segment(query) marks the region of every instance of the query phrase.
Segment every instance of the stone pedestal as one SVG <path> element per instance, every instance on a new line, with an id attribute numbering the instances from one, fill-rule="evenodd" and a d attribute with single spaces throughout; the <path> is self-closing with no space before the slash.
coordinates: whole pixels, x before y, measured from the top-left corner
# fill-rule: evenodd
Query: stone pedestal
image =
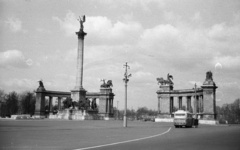
<path id="1" fill-rule="evenodd" d="M 171 114 L 170 107 L 170 99 L 169 95 L 161 95 L 160 102 L 160 114 L 169 115 Z"/>
<path id="2" fill-rule="evenodd" d="M 99 107 L 98 112 L 100 116 L 104 117 L 109 118 L 113 117 L 113 111 L 112 113 L 113 107 L 113 100 L 114 94 L 112 93 L 112 89 L 110 88 L 103 88 L 103 86 L 100 90 L 99 105 Z"/>
<path id="3" fill-rule="evenodd" d="M 86 101 L 86 92 L 88 92 L 84 89 L 82 88 L 78 90 L 72 90 L 71 92 L 71 96 L 72 100 L 77 102 L 81 101 L 85 102 L 83 101 Z"/>
<path id="4" fill-rule="evenodd" d="M 169 92 L 173 90 L 173 85 L 171 84 L 167 84 L 169 85 L 162 85 L 160 86 L 160 90 L 157 91 L 159 104 L 158 107 L 159 107 L 158 110 L 160 113 L 159 117 L 162 117 L 167 118 L 171 117 L 171 106 L 173 104 L 173 100 L 171 105 L 170 98 L 171 100 L 171 98 L 169 94 L 171 93 Z"/>
<path id="5" fill-rule="evenodd" d="M 44 87 L 39 87 L 36 92 L 36 99 L 35 108 L 35 112 L 33 117 L 36 118 L 41 118 L 41 119 L 45 118 L 45 91 L 46 91 Z"/>
<path id="6" fill-rule="evenodd" d="M 171 84 L 169 85 L 161 85 L 160 88 L 161 91 L 169 91 L 173 90 L 173 85 Z"/>

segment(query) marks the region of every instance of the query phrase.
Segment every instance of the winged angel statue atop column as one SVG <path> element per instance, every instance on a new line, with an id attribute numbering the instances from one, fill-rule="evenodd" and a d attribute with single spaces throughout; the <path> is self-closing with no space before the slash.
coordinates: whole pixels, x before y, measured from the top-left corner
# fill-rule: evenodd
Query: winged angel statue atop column
<path id="1" fill-rule="evenodd" d="M 86 18 L 84 14 L 81 18 L 80 15 L 78 20 L 80 23 L 80 31 L 83 31 L 84 26 L 83 25 L 83 24 L 86 20 Z"/>

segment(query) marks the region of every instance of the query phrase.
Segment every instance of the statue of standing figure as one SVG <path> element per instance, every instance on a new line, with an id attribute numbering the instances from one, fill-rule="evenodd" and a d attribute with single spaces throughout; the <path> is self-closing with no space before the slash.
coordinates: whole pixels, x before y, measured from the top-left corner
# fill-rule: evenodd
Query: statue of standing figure
<path id="1" fill-rule="evenodd" d="M 86 19 L 84 14 L 81 19 L 80 15 L 78 20 L 80 23 L 80 31 L 83 31 L 84 25 L 83 27 L 83 23 L 84 23 Z"/>
<path id="2" fill-rule="evenodd" d="M 209 72 L 206 72 L 206 78 L 203 84 L 206 85 L 215 85 L 215 82 L 213 80 L 213 75 L 211 71 L 207 71 Z"/>
<path id="3" fill-rule="evenodd" d="M 43 87 L 44 89 L 44 86 L 42 80 L 37 81 L 39 82 L 39 87 Z"/>

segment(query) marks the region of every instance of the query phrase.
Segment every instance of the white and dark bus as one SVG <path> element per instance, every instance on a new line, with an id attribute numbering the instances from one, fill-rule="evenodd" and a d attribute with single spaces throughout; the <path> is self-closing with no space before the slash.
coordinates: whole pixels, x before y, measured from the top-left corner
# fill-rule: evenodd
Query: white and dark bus
<path id="1" fill-rule="evenodd" d="M 174 115 L 174 125 L 176 128 L 180 128 L 184 126 L 185 127 L 194 127 L 192 126 L 197 127 L 198 125 L 198 120 L 193 118 L 193 114 L 187 111 L 181 110 L 179 110 L 175 112 Z"/>

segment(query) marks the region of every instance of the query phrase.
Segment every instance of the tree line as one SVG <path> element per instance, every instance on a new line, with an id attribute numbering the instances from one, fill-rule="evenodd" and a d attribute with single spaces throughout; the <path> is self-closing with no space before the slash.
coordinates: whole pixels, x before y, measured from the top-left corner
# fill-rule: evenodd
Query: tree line
<path id="1" fill-rule="evenodd" d="M 221 107 L 217 106 L 216 110 L 217 108 L 218 119 L 220 122 L 221 123 L 239 124 L 240 124 L 240 99 L 236 99 L 233 103 L 227 104 L 225 104 Z"/>
<path id="2" fill-rule="evenodd" d="M 36 98 L 34 92 L 26 91 L 19 94 L 18 93 L 14 91 L 7 94 L 2 90 L 0 90 L 0 116 L 3 117 L 11 117 L 11 115 L 20 114 L 27 114 L 34 115 Z"/>

